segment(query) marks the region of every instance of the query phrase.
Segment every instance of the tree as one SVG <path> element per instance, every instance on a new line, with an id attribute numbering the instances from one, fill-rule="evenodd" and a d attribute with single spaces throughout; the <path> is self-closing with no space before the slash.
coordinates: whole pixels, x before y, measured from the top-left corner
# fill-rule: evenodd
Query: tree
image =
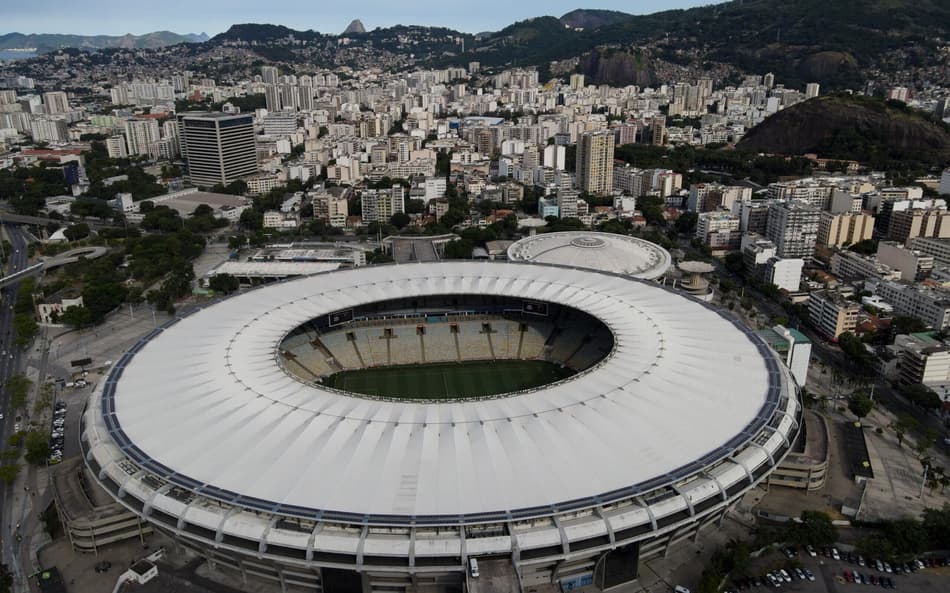
<path id="1" fill-rule="evenodd" d="M 926 330 L 926 324 L 918 318 L 906 316 L 895 316 L 892 321 L 892 331 L 895 335 L 900 334 L 908 334 L 922 332 Z"/>
<path id="2" fill-rule="evenodd" d="M 894 545 L 882 534 L 874 534 L 869 536 L 859 539 L 856 546 L 859 553 L 870 558 L 877 558 L 890 559 L 894 557 L 896 551 Z"/>
<path id="3" fill-rule="evenodd" d="M 251 208 L 247 208 L 242 212 L 239 220 L 242 227 L 251 230 L 261 230 L 263 227 L 263 214 Z"/>
<path id="4" fill-rule="evenodd" d="M 897 439 L 899 447 L 902 447 L 902 444 L 907 431 L 913 429 L 917 424 L 916 418 L 906 415 L 899 415 L 897 420 L 889 425 L 889 428 L 894 432 Z"/>
<path id="5" fill-rule="evenodd" d="M 828 515 L 822 512 L 805 510 L 801 513 L 800 520 L 791 524 L 788 529 L 787 538 L 801 545 L 809 544 L 817 546 L 833 544 L 837 539 L 837 530 Z"/>
<path id="6" fill-rule="evenodd" d="M 950 504 L 946 504 L 940 509 L 933 509 L 929 508 L 924 510 L 922 524 L 928 535 L 930 549 L 946 549 L 950 548 Z"/>
<path id="7" fill-rule="evenodd" d="M 93 324 L 93 316 L 91 311 L 84 306 L 71 306 L 64 311 L 60 316 L 59 321 L 74 328 L 81 328 Z"/>
<path id="8" fill-rule="evenodd" d="M 229 249 L 239 249 L 243 247 L 248 239 L 242 234 L 238 235 L 233 235 L 229 236 L 228 241 L 228 245 Z"/>
<path id="9" fill-rule="evenodd" d="M 85 223 L 80 223 L 68 227 L 64 230 L 64 234 L 69 241 L 76 241 L 89 236 L 90 232 L 89 226 Z"/>
<path id="10" fill-rule="evenodd" d="M 470 240 L 466 239 L 458 239 L 445 244 L 444 259 L 471 259 L 474 246 Z"/>
<path id="11" fill-rule="evenodd" d="M 398 229 L 403 229 L 410 223 L 410 219 L 409 215 L 403 212 L 396 212 L 390 219 L 390 223 Z"/>
<path id="12" fill-rule="evenodd" d="M 32 430 L 27 433 L 24 441 L 26 450 L 25 459 L 28 463 L 35 465 L 44 465 L 50 453 L 49 440 L 49 435 L 44 432 L 36 430 Z"/>
<path id="13" fill-rule="evenodd" d="M 8 484 L 12 483 L 16 478 L 19 472 L 20 468 L 20 464 L 10 464 L 6 465 L 0 466 L 0 480 Z"/>
<path id="14" fill-rule="evenodd" d="M 675 225 L 677 232 L 684 234 L 690 234 L 695 230 L 698 219 L 698 214 L 694 212 L 684 212 L 677 219 Z"/>
<path id="15" fill-rule="evenodd" d="M 238 290 L 240 283 L 237 277 L 224 273 L 220 274 L 216 274 L 209 279 L 209 288 L 218 293 L 225 294 L 229 294 Z"/>
<path id="16" fill-rule="evenodd" d="M 938 395 L 923 384 L 911 384 L 903 388 L 904 395 L 914 404 L 927 409 L 937 409 L 942 406 L 942 401 Z"/>
<path id="17" fill-rule="evenodd" d="M 30 344 L 39 331 L 39 328 L 31 313 L 17 313 L 14 317 L 14 329 L 16 337 L 15 342 L 17 345 L 22 347 Z"/>
<path id="18" fill-rule="evenodd" d="M 849 399 L 848 406 L 849 410 L 859 419 L 860 419 L 867 415 L 873 409 L 874 403 L 865 393 L 853 393 Z"/>
<path id="19" fill-rule="evenodd" d="M 10 404 L 13 409 L 25 409 L 29 390 L 32 385 L 32 381 L 22 374 L 17 374 L 9 378 L 6 385 L 7 390 L 10 396 Z"/>

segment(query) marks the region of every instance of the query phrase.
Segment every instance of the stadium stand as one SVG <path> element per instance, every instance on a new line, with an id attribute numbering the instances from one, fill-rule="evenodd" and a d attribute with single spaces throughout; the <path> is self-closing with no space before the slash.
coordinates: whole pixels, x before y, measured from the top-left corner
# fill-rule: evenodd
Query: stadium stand
<path id="1" fill-rule="evenodd" d="M 453 302 L 440 312 L 418 311 L 416 302 L 399 301 L 390 310 L 384 307 L 351 314 L 351 320 L 341 325 L 323 326 L 322 332 L 316 320 L 302 326 L 287 336 L 281 343 L 281 359 L 287 371 L 308 382 L 344 370 L 356 370 L 364 368 L 484 360 L 545 360 L 579 371 L 589 368 L 605 357 L 612 350 L 613 339 L 606 327 L 591 324 L 588 317 L 576 311 L 553 309 L 542 314 L 526 314 L 517 309 L 496 306 L 498 313 L 484 312 L 484 305 L 477 303 L 461 305 Z"/>

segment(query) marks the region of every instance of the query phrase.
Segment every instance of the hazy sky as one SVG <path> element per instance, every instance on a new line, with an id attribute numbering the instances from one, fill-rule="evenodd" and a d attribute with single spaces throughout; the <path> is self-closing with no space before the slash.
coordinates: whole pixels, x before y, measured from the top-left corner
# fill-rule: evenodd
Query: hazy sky
<path id="1" fill-rule="evenodd" d="M 317 0 L 0 0 L 0 32 L 94 34 L 120 35 L 127 33 L 139 34 L 159 30 L 169 30 L 180 33 L 221 33 L 232 24 L 249 22 L 279 24 L 300 30 L 314 29 L 326 33 L 340 33 L 352 19 L 359 18 L 368 30 L 398 24 L 438 25 L 472 33 L 497 30 L 515 21 L 542 15 L 559 16 L 578 7 L 612 9 L 637 14 L 715 3 L 715 0 L 597 0 L 597 5 L 585 6 L 578 0 L 523 0 L 470 0 L 463 2 L 448 0 L 365 0 L 357 2 Z"/>

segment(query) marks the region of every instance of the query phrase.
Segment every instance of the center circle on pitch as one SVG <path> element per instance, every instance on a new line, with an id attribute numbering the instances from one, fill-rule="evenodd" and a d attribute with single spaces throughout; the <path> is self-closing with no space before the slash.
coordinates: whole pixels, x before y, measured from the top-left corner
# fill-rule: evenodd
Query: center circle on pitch
<path id="1" fill-rule="evenodd" d="M 293 329 L 279 343 L 277 357 L 283 370 L 300 382 L 329 388 L 355 397 L 431 403 L 509 397 L 561 381 L 565 381 L 602 363 L 614 349 L 614 336 L 606 324 L 589 313 L 557 303 L 481 294 L 423 295 L 375 302 L 319 316 Z"/>

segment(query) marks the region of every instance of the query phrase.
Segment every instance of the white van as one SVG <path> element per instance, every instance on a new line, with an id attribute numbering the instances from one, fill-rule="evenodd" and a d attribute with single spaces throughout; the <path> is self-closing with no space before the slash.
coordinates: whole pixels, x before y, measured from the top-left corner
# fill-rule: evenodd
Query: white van
<path id="1" fill-rule="evenodd" d="M 470 558 L 469 561 L 470 573 L 472 578 L 479 578 L 479 571 L 477 559 L 473 558 Z"/>

